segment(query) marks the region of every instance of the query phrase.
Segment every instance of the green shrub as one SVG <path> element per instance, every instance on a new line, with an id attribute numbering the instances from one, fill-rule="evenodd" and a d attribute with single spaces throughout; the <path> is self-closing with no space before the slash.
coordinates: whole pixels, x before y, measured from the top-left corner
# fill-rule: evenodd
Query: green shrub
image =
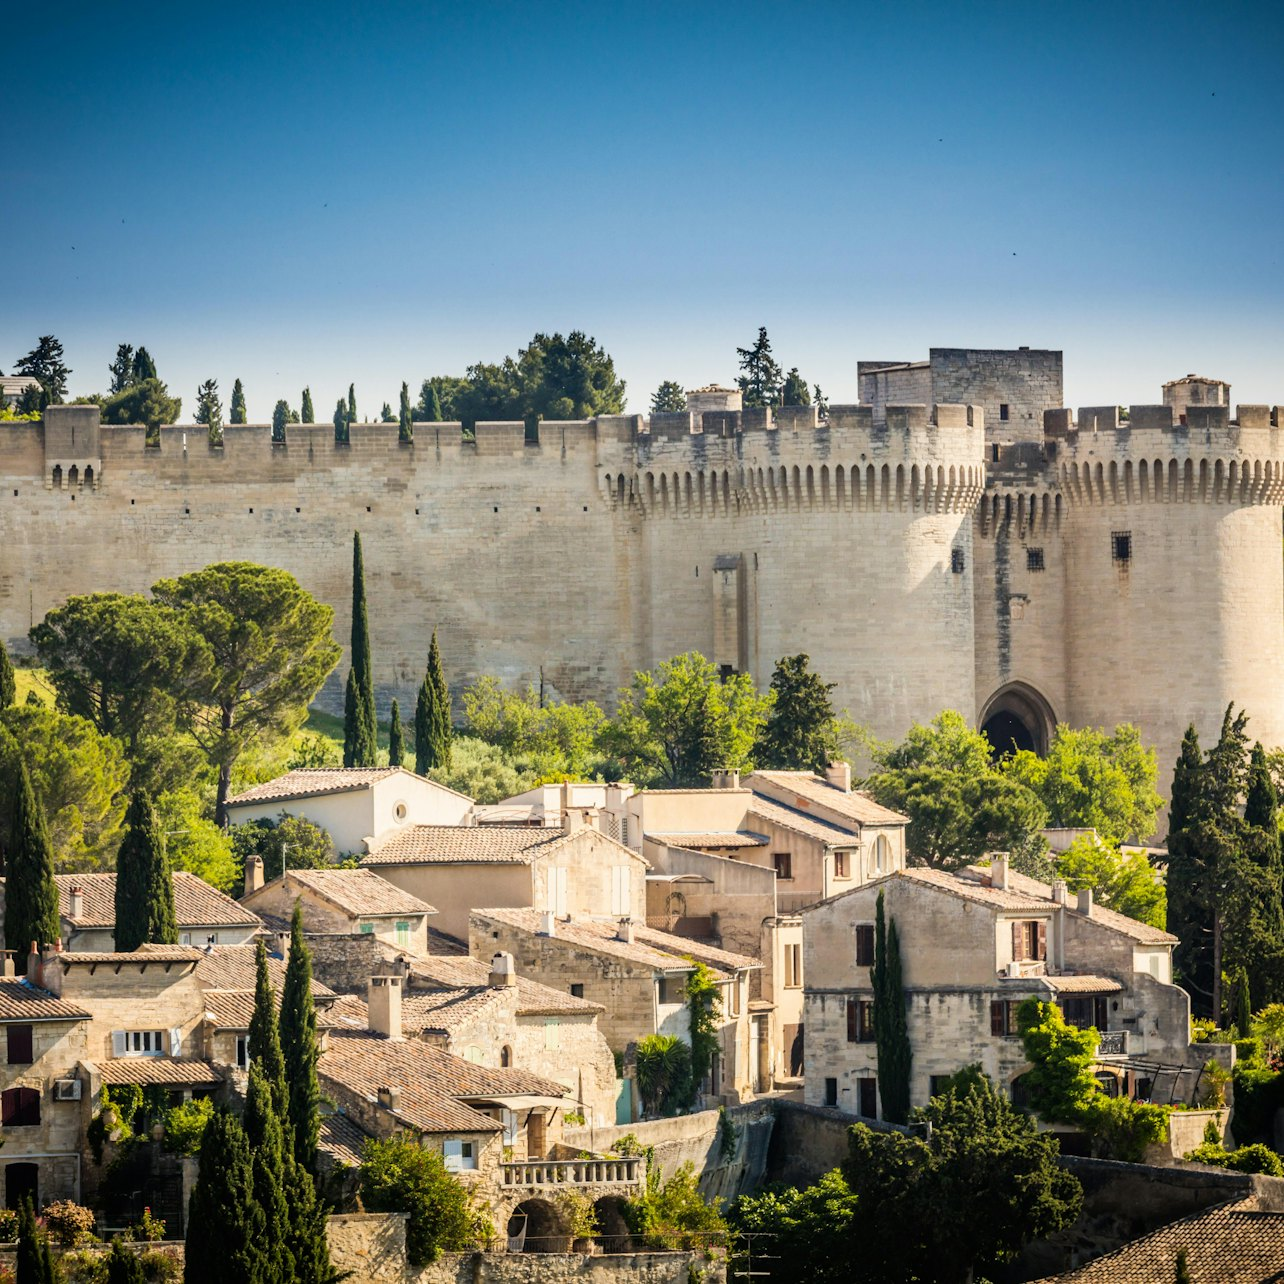
<path id="1" fill-rule="evenodd" d="M 182 1265 L 176 1253 L 162 1249 L 150 1249 L 140 1253 L 140 1261 L 143 1267 L 144 1275 L 149 1284 L 161 1284 L 180 1279 L 183 1274 Z"/>
<path id="2" fill-rule="evenodd" d="M 1168 1109 L 1162 1106 L 1139 1102 L 1125 1097 L 1108 1097 L 1104 1093 L 1092 1098 L 1081 1107 L 1079 1123 L 1093 1140 L 1094 1148 L 1101 1156 L 1127 1162 L 1140 1162 L 1148 1146 L 1166 1140 L 1169 1132 Z"/>
<path id="3" fill-rule="evenodd" d="M 76 1247 L 93 1240 L 96 1224 L 96 1217 L 92 1210 L 67 1199 L 46 1205 L 42 1214 L 46 1228 L 52 1238 L 65 1247 Z"/>
<path id="4" fill-rule="evenodd" d="M 1243 1173 L 1255 1173 L 1284 1178 L 1284 1165 L 1278 1155 L 1267 1146 L 1260 1144 L 1250 1144 L 1229 1152 L 1218 1144 L 1206 1142 L 1184 1156 L 1187 1161 L 1218 1167 Z"/>
<path id="5" fill-rule="evenodd" d="M 15 1210 L 7 1209 L 0 1209 L 0 1242 L 7 1243 L 16 1241 L 18 1232 L 18 1215 Z"/>
<path id="6" fill-rule="evenodd" d="M 1236 1138 L 1243 1143 L 1271 1138 L 1273 1131 L 1273 1122 L 1276 1110 L 1284 1104 L 1284 1077 L 1261 1061 L 1237 1062 L 1233 1070 L 1234 1098 L 1231 1126 Z"/>
<path id="7" fill-rule="evenodd" d="M 164 1144 L 166 1150 L 177 1154 L 192 1155 L 198 1153 L 205 1128 L 213 1113 L 213 1101 L 209 1098 L 200 1098 L 185 1102 L 166 1111 L 164 1122 L 165 1131 Z"/>
<path id="8" fill-rule="evenodd" d="M 649 1246 L 661 1250 L 687 1250 L 725 1243 L 727 1225 L 715 1202 L 706 1201 L 700 1193 L 694 1165 L 686 1161 L 667 1182 L 661 1182 L 659 1170 L 653 1167 L 648 1170 L 646 1192 L 640 1197 L 625 1204 L 624 1215 L 631 1231 Z"/>

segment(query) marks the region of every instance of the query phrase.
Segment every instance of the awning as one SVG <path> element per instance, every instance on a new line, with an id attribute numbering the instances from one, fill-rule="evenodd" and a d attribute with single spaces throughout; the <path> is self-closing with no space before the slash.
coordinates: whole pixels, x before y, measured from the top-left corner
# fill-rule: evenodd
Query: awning
<path id="1" fill-rule="evenodd" d="M 507 1096 L 491 1095 L 470 1095 L 458 1094 L 457 1098 L 475 1109 L 489 1106 L 500 1107 L 515 1111 L 540 1107 L 562 1108 L 578 1105 L 576 1101 L 570 1097 L 568 1089 L 568 1097 L 552 1097 L 529 1094 Z"/>
<path id="2" fill-rule="evenodd" d="M 714 880 L 702 875 L 687 873 L 678 874 L 668 873 L 649 873 L 645 876 L 647 882 L 666 883 L 691 883 L 712 885 Z"/>
<path id="3" fill-rule="evenodd" d="M 1076 976 L 1049 976 L 1041 978 L 1048 987 L 1057 993 L 1072 994 L 1101 993 L 1117 993 L 1122 991 L 1123 985 L 1112 978 L 1089 975 Z"/>

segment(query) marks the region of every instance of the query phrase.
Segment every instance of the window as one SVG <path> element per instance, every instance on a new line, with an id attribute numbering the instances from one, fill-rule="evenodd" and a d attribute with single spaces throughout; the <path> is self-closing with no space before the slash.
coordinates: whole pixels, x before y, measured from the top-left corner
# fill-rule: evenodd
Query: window
<path id="1" fill-rule="evenodd" d="M 965 570 L 965 554 L 962 548 L 955 547 L 951 549 L 951 571 L 955 574 L 962 574 Z"/>
<path id="2" fill-rule="evenodd" d="M 890 846 L 886 837 L 880 834 L 876 837 L 873 847 L 873 871 L 875 875 L 879 875 L 890 870 L 891 862 Z"/>
<path id="3" fill-rule="evenodd" d="M 454 1171 L 477 1168 L 476 1142 L 454 1139 L 447 1139 L 443 1146 L 444 1167 L 448 1170 Z"/>
<path id="4" fill-rule="evenodd" d="M 144 1056 L 161 1056 L 165 1055 L 164 1036 L 162 1030 L 136 1030 L 132 1031 L 114 1031 L 112 1035 L 112 1056 L 117 1057 Z"/>
<path id="5" fill-rule="evenodd" d="M 792 880 L 792 861 L 790 852 L 777 852 L 772 855 L 773 864 L 777 878 L 783 880 Z"/>
<path id="6" fill-rule="evenodd" d="M 1027 920 L 1012 922 L 1012 956 L 1014 960 L 1046 960 L 1046 922 L 1037 920 Z"/>
<path id="7" fill-rule="evenodd" d="M 1116 531 L 1111 534 L 1112 560 L 1120 564 L 1126 564 L 1130 562 L 1132 550 L 1131 539 L 1131 533 L 1127 531 Z"/>
<path id="8" fill-rule="evenodd" d="M 500 1059 L 501 1068 L 511 1068 L 513 1063 L 513 1055 L 511 1046 L 505 1045 L 501 1048 Z"/>
<path id="9" fill-rule="evenodd" d="M 558 1017 L 547 1017 L 544 1024 L 545 1040 L 545 1048 L 550 1051 L 560 1049 L 560 1023 Z"/>
<path id="10" fill-rule="evenodd" d="M 619 916 L 629 916 L 632 910 L 631 889 L 631 868 L 626 865 L 611 866 L 611 914 Z"/>
<path id="11" fill-rule="evenodd" d="M 846 1029 L 847 1041 L 853 1043 L 874 1041 L 873 1016 L 873 1000 L 852 998 L 847 1000 L 846 1015 Z"/>
<path id="12" fill-rule="evenodd" d="M 1108 1004 L 1105 996 L 1065 996 L 1060 1003 L 1067 1024 L 1080 1029 L 1094 1027 L 1099 1031 L 1107 1030 L 1108 1012 Z"/>
<path id="13" fill-rule="evenodd" d="M 784 945 L 784 988 L 799 988 L 802 983 L 802 973 L 801 944 L 793 943 Z"/>
<path id="14" fill-rule="evenodd" d="M 398 801 L 394 807 L 394 817 L 397 822 L 402 822 L 406 820 L 408 812 L 406 803 L 403 801 Z"/>
<path id="15" fill-rule="evenodd" d="M 568 870 L 564 868 L 550 867 L 546 873 L 545 905 L 544 909 L 558 917 L 565 917 L 568 912 Z"/>
<path id="16" fill-rule="evenodd" d="M 250 1062 L 248 1047 L 249 1035 L 237 1035 L 236 1042 L 236 1067 L 242 1070 L 248 1070 Z"/>
<path id="17" fill-rule="evenodd" d="M 857 1080 L 858 1092 L 858 1111 L 861 1116 L 868 1118 L 877 1118 L 877 1083 L 875 1077 L 862 1077 Z"/>
<path id="18" fill-rule="evenodd" d="M 364 935 L 367 934 L 373 934 L 375 930 L 375 924 L 367 922 L 359 924 L 359 932 Z"/>
<path id="19" fill-rule="evenodd" d="M 930 1075 L 930 1082 L 929 1093 L 932 1098 L 940 1095 L 946 1091 L 952 1076 L 948 1075 Z"/>
<path id="20" fill-rule="evenodd" d="M 508 1108 L 503 1108 L 500 1113 L 500 1118 L 504 1131 L 504 1145 L 510 1147 L 516 1144 L 518 1129 L 518 1116 L 517 1112 Z"/>
<path id="21" fill-rule="evenodd" d="M 1027 548 L 1026 553 L 1027 571 L 1034 573 L 1044 572 L 1045 568 L 1044 549 L 1040 548 Z"/>
<path id="22" fill-rule="evenodd" d="M 33 1050 L 33 1026 L 28 1025 L 8 1025 L 7 1030 L 7 1063 L 11 1065 L 21 1065 L 30 1064 L 34 1061 Z"/>
<path id="23" fill-rule="evenodd" d="M 30 1087 L 15 1087 L 4 1090 L 0 1100 L 0 1115 L 4 1127 L 15 1127 L 36 1126 L 40 1125 L 40 1093 L 38 1089 Z"/>
<path id="24" fill-rule="evenodd" d="M 872 967 L 874 960 L 874 950 L 875 930 L 873 924 L 860 924 L 855 927 L 856 953 L 855 961 L 857 966 L 864 967 Z"/>
<path id="25" fill-rule="evenodd" d="M 836 1107 L 838 1103 L 838 1084 L 836 1078 L 825 1078 L 824 1103 L 827 1107 Z"/>
<path id="26" fill-rule="evenodd" d="M 395 925 L 396 941 L 399 946 L 409 946 L 410 927 L 409 922 L 397 921 Z"/>
<path id="27" fill-rule="evenodd" d="M 850 876 L 849 871 L 848 853 L 843 851 L 836 851 L 834 854 L 834 875 L 835 879 L 847 880 Z"/>
<path id="28" fill-rule="evenodd" d="M 999 417 L 1000 421 L 1009 421 L 1010 415 L 1010 408 L 1008 403 L 1000 403 L 999 408 Z"/>
<path id="29" fill-rule="evenodd" d="M 574 997 L 583 999 L 584 995 L 584 987 L 583 983 L 572 983 L 570 986 L 570 994 Z"/>
<path id="30" fill-rule="evenodd" d="M 1010 1037 L 1018 1034 L 1017 1019 L 1017 1010 L 1020 1005 L 1020 1000 L 992 1000 L 990 1006 L 991 1036 L 996 1037 Z"/>

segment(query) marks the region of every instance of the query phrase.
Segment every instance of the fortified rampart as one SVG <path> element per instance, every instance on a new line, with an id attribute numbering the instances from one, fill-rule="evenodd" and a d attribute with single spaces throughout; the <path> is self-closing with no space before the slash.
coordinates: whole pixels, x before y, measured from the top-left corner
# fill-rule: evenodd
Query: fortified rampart
<path id="1" fill-rule="evenodd" d="M 780 655 L 806 650 L 852 716 L 889 738 L 946 707 L 960 708 L 995 733 L 1039 748 L 1059 720 L 1078 725 L 1136 721 L 1168 767 L 1189 719 L 1210 735 L 1231 699 L 1250 709 L 1252 735 L 1284 744 L 1284 696 L 1276 695 L 1284 650 L 1284 576 L 1281 572 L 1284 440 L 1279 408 L 1211 405 L 1044 409 L 1041 440 L 989 441 L 984 410 L 958 404 L 833 406 L 822 423 L 811 406 L 773 411 L 708 408 L 724 390 L 703 389 L 700 412 L 555 423 L 479 423 L 472 438 L 457 424 L 416 424 L 413 444 L 398 443 L 396 425 L 354 425 L 351 444 L 335 443 L 332 425 L 289 426 L 283 445 L 266 425 L 227 426 L 221 448 L 192 427 L 164 427 L 150 447 L 141 428 L 98 425 L 96 407 L 51 407 L 43 423 L 6 425 L 0 438 L 0 635 L 21 651 L 30 625 L 74 593 L 145 590 L 158 579 L 228 558 L 283 566 L 336 611 L 336 636 L 347 639 L 352 530 L 362 532 L 379 704 L 413 697 L 432 628 L 438 627 L 454 689 L 485 672 L 512 684 L 543 680 L 548 694 L 609 701 L 635 670 L 692 647 L 765 686 Z M 1033 373 L 1007 397 L 1060 380 L 1060 354 L 1026 353 Z M 960 352 L 932 350 L 944 373 Z M 324 697 L 339 706 L 342 667 Z"/>

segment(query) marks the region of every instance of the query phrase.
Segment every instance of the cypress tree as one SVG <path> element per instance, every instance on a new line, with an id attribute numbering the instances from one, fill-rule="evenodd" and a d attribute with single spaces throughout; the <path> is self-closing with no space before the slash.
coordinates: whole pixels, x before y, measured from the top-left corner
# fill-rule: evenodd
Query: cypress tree
<path id="1" fill-rule="evenodd" d="M 391 705 L 389 737 L 389 766 L 398 767 L 402 766 L 404 759 L 404 735 L 400 717 L 398 701 L 393 699 Z"/>
<path id="2" fill-rule="evenodd" d="M 430 421 L 435 422 L 441 422 L 443 418 L 443 410 L 439 393 L 437 386 L 434 383 L 431 387 L 431 393 L 428 408 Z"/>
<path id="3" fill-rule="evenodd" d="M 278 443 L 286 443 L 286 426 L 289 421 L 290 413 L 288 403 L 280 398 L 276 403 L 273 412 L 271 441 Z"/>
<path id="4" fill-rule="evenodd" d="M 295 1284 L 334 1284 L 338 1277 L 331 1265 L 328 1246 L 326 1206 L 317 1196 L 312 1177 L 301 1164 L 290 1160 L 285 1167 L 286 1199 L 291 1214 L 287 1243 L 293 1262 Z"/>
<path id="5" fill-rule="evenodd" d="M 126 831 L 117 855 L 115 901 L 115 948 L 120 951 L 134 951 L 145 943 L 174 944 L 178 943 L 178 928 L 175 909 L 172 877 L 163 834 L 150 796 L 141 789 L 133 793 L 126 818 Z"/>
<path id="6" fill-rule="evenodd" d="M 350 384 L 348 396 L 347 409 L 347 415 L 349 424 L 356 422 L 357 418 L 357 410 L 355 396 L 355 384 Z"/>
<path id="7" fill-rule="evenodd" d="M 290 1217 L 286 1191 L 286 1171 L 287 1157 L 282 1124 L 273 1107 L 272 1092 L 259 1065 L 251 1063 L 243 1119 L 243 1125 L 251 1156 L 253 1196 L 264 1216 L 263 1260 L 261 1273 L 255 1277 L 255 1284 L 291 1284 L 294 1274 L 292 1257 L 288 1245 Z"/>
<path id="8" fill-rule="evenodd" d="M 341 397 L 336 403 L 333 421 L 335 433 L 335 442 L 346 445 L 350 440 L 346 405 Z"/>
<path id="9" fill-rule="evenodd" d="M 291 939 L 281 1002 L 279 1029 L 288 1093 L 288 1121 L 291 1126 L 294 1160 L 310 1172 L 314 1169 L 319 1131 L 318 1104 L 320 1095 L 317 1077 L 318 1046 L 315 1009 L 313 1001 L 311 955 L 304 938 L 301 906 L 296 902 L 292 916 Z"/>
<path id="10" fill-rule="evenodd" d="M 106 1260 L 106 1284 L 146 1284 L 146 1277 L 140 1256 L 126 1246 L 125 1241 L 120 1237 L 113 1239 L 110 1251 Z"/>
<path id="11" fill-rule="evenodd" d="M 418 695 L 415 719 L 416 772 L 423 775 L 435 766 L 449 769 L 451 758 L 452 729 L 450 718 L 450 696 L 442 665 L 436 630 L 434 630 L 431 641 L 428 664 Z"/>
<path id="12" fill-rule="evenodd" d="M 411 422 L 411 413 L 407 383 L 403 381 L 400 394 L 399 429 L 399 441 L 404 443 L 412 441 L 413 437 Z"/>
<path id="13" fill-rule="evenodd" d="M 273 1110 L 280 1119 L 288 1117 L 288 1092 L 283 1054 L 280 1039 L 275 998 L 270 981 L 265 943 L 260 939 L 256 951 L 256 974 L 255 1001 L 248 1033 L 248 1053 L 252 1062 L 257 1063 L 272 1094 Z"/>
<path id="14" fill-rule="evenodd" d="M 242 382 L 238 377 L 234 383 L 231 399 L 229 419 L 232 424 L 243 424 L 247 422 L 247 410 Z"/>
<path id="15" fill-rule="evenodd" d="M 1194 831 L 1199 815 L 1203 758 L 1196 729 L 1192 723 L 1186 731 L 1174 770 L 1169 815 L 1167 891 L 1168 895 L 1167 927 L 1179 939 L 1173 955 L 1179 977 L 1188 990 L 1194 990 L 1197 975 L 1204 993 L 1208 992 L 1203 959 L 1205 951 L 1204 872 L 1194 840 Z"/>
<path id="16" fill-rule="evenodd" d="M 220 1108 L 205 1127 L 200 1150 L 199 1173 L 189 1202 L 184 1273 L 185 1284 L 224 1284 L 228 1280 L 253 1281 L 263 1279 L 265 1214 L 255 1198 L 253 1170 L 248 1140 L 239 1121 Z"/>
<path id="17" fill-rule="evenodd" d="M 310 387 L 305 387 L 302 393 L 301 408 L 301 419 L 303 423 L 310 424 L 315 422 L 315 412 Z"/>
<path id="18" fill-rule="evenodd" d="M 26 973 L 28 947 L 33 941 L 40 945 L 51 944 L 60 939 L 59 900 L 54 877 L 52 847 L 43 810 L 34 794 L 25 762 L 19 754 L 16 765 L 10 847 L 6 855 L 7 876 L 4 915 L 5 941 L 14 952 L 15 967 L 20 975 Z"/>
<path id="19" fill-rule="evenodd" d="M 1189 1270 L 1187 1250 L 1182 1249 L 1177 1252 L 1175 1264 L 1174 1284 L 1192 1284 L 1192 1278 Z"/>
<path id="20" fill-rule="evenodd" d="M 25 1196 L 19 1204 L 18 1231 L 18 1242 L 16 1260 L 16 1284 L 44 1284 L 44 1259 L 47 1252 L 47 1242 L 39 1230 L 36 1222 L 31 1199 Z"/>
<path id="21" fill-rule="evenodd" d="M 876 906 L 875 954 L 871 977 L 874 993 L 873 1015 L 877 1053 L 877 1077 L 883 1120 L 905 1124 L 909 1119 L 912 1052 L 908 1036 L 898 934 L 894 920 L 888 931 L 885 920 L 884 895 L 880 890 Z"/>
<path id="22" fill-rule="evenodd" d="M 1262 831 L 1268 838 L 1275 855 L 1279 854 L 1279 836 L 1278 799 L 1264 749 L 1260 741 L 1255 743 L 1250 755 L 1249 769 L 1244 816 L 1246 823 Z"/>
<path id="23" fill-rule="evenodd" d="M 349 767 L 374 767 L 377 763 L 377 730 L 361 542 L 359 532 L 354 532 L 353 551 L 351 649 L 351 668 L 345 694 L 345 723 L 344 766 Z"/>
<path id="24" fill-rule="evenodd" d="M 0 709 L 6 708 L 16 703 L 16 676 L 4 643 L 0 640 Z"/>

